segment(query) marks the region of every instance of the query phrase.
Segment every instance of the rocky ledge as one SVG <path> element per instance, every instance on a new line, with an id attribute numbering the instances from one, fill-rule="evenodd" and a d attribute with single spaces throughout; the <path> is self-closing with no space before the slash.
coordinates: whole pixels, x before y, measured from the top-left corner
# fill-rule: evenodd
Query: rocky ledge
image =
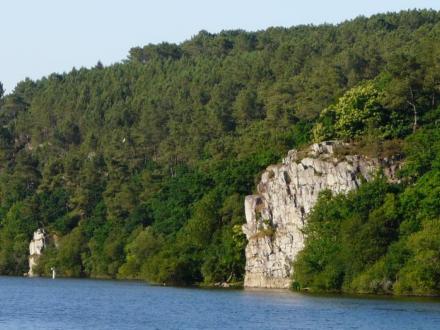
<path id="1" fill-rule="evenodd" d="M 242 228 L 248 240 L 246 251 L 246 268 L 244 287 L 277 288 L 288 288 L 291 282 L 292 268 L 292 263 L 298 253 L 304 246 L 304 239 L 303 230 L 307 216 L 315 204 L 320 192 L 327 189 L 336 194 L 348 192 L 359 187 L 362 182 L 371 180 L 381 167 L 387 177 L 394 178 L 396 166 L 386 159 L 372 159 L 359 155 L 353 155 L 337 156 L 336 149 L 345 146 L 340 141 L 328 141 L 316 144 L 304 151 L 291 150 L 281 164 L 269 166 L 262 175 L 261 180 L 257 187 L 258 194 L 245 197 L 245 205 L 246 223 Z"/>

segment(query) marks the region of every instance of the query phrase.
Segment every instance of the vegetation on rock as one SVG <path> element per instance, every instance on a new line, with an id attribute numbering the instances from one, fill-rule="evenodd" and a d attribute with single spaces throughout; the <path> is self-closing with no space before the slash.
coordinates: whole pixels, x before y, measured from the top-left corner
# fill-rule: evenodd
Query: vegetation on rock
<path id="1" fill-rule="evenodd" d="M 440 270 L 438 266 L 440 255 L 439 243 L 440 215 L 440 174 L 437 162 L 439 155 L 437 151 L 440 146 L 440 130 L 436 128 L 425 128 L 410 136 L 405 142 L 406 162 L 401 172 L 401 184 L 388 184 L 384 177 L 362 185 L 358 191 L 343 195 L 333 196 L 329 193 L 322 194 L 309 219 L 306 229 L 306 246 L 294 263 L 296 288 L 306 288 L 317 291 L 337 291 L 361 293 L 432 294 L 440 294 Z"/>

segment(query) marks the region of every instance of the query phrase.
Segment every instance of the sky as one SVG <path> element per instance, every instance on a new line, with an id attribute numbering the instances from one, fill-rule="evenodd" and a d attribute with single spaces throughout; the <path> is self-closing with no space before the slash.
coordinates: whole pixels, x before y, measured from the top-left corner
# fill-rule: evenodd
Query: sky
<path id="1" fill-rule="evenodd" d="M 190 38 L 202 29 L 213 33 L 228 29 L 260 30 L 272 26 L 281 26 L 288 27 L 300 24 L 336 23 L 362 15 L 369 16 L 376 13 L 417 8 L 429 8 L 440 10 L 440 0 L 263 0 L 91 0 L 0 0 L 0 79 L 8 93 L 12 91 L 16 83 L 26 78 L 38 79 L 53 72 L 67 72 L 74 68 L 94 66 L 100 60 L 105 66 L 125 59 L 131 47 L 163 42 L 181 42 Z"/>

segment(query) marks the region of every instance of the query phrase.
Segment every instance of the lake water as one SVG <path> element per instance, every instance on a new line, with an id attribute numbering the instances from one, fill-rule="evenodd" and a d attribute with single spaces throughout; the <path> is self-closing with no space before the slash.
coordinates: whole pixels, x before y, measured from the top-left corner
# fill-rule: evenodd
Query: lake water
<path id="1" fill-rule="evenodd" d="M 0 277 L 0 329 L 191 329 L 440 329 L 440 300 L 420 299 L 362 298 L 303 295 L 287 291 L 259 290 L 210 290 L 151 286 L 140 282 L 58 279 Z"/>

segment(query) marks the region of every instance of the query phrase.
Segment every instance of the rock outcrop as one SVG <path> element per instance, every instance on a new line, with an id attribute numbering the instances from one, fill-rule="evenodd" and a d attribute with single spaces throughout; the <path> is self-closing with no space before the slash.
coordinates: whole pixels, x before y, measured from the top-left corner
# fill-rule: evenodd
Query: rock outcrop
<path id="1" fill-rule="evenodd" d="M 47 237 L 46 233 L 43 229 L 39 229 L 33 233 L 33 238 L 30 243 L 29 248 L 29 271 L 27 275 L 30 277 L 33 277 L 37 275 L 33 272 L 33 267 L 37 265 L 39 259 L 47 243 Z"/>
<path id="2" fill-rule="evenodd" d="M 328 189 L 335 193 L 345 193 L 358 188 L 363 180 L 371 180 L 381 166 L 388 177 L 394 177 L 395 166 L 389 166 L 386 160 L 371 159 L 358 155 L 349 155 L 337 157 L 335 151 L 336 147 L 343 147 L 342 143 L 335 141 L 328 141 L 312 145 L 308 150 L 301 152 L 291 150 L 281 164 L 269 166 L 263 174 L 257 188 L 258 194 L 245 197 L 245 205 L 246 223 L 242 228 L 248 240 L 246 251 L 246 260 L 245 287 L 286 288 L 290 286 L 292 271 L 292 263 L 298 253 L 304 246 L 304 240 L 303 229 L 307 216 L 315 204 L 321 191 Z"/>

